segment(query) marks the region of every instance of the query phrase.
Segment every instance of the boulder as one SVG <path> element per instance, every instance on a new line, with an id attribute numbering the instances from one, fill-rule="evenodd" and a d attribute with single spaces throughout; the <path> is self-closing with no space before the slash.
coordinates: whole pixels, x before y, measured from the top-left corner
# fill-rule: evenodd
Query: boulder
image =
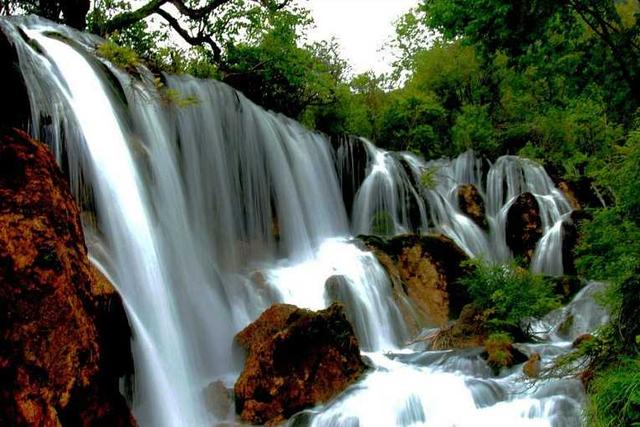
<path id="1" fill-rule="evenodd" d="M 0 425 L 69 425 L 90 426 L 94 425 L 131 426 L 135 423 L 123 397 L 117 389 L 120 376 L 131 372 L 130 331 L 121 300 L 112 285 L 90 265 L 79 218 L 79 211 L 68 189 L 67 183 L 47 149 L 18 130 L 0 136 L 0 383 Z"/>
<path id="2" fill-rule="evenodd" d="M 234 387 L 236 410 L 243 421 L 254 424 L 276 424 L 304 409 L 326 402 L 343 391 L 363 374 L 366 368 L 360 354 L 357 340 L 341 305 L 333 304 L 328 309 L 316 312 L 301 309 L 291 305 L 277 304 L 267 310 L 255 321 L 236 336 L 236 342 L 248 352 L 243 370 Z"/>
<path id="3" fill-rule="evenodd" d="M 465 289 L 456 282 L 468 270 L 461 265 L 469 257 L 450 239 L 441 235 L 403 235 L 387 240 L 372 236 L 359 236 L 360 241 L 364 243 L 365 248 L 372 251 L 387 271 L 392 281 L 394 296 L 400 307 L 406 323 L 414 333 L 425 325 L 444 326 L 451 318 L 455 318 L 460 314 L 462 307 L 470 301 Z"/>
<path id="4" fill-rule="evenodd" d="M 541 369 L 541 355 L 537 352 L 533 352 L 527 361 L 523 366 L 523 371 L 524 375 L 531 379 L 535 379 L 539 377 Z"/>
<path id="5" fill-rule="evenodd" d="M 572 348 L 576 349 L 582 346 L 582 344 L 588 342 L 592 341 L 595 337 L 591 334 L 587 333 L 579 336 L 572 342 Z"/>
<path id="6" fill-rule="evenodd" d="M 520 195 L 511 206 L 507 214 L 506 235 L 507 244 L 516 257 L 520 257 L 530 262 L 532 258 L 537 244 L 543 234 L 542 221 L 540 215 L 540 210 L 538 202 L 533 194 L 527 192 Z"/>
<path id="7" fill-rule="evenodd" d="M 477 188 L 473 185 L 469 184 L 465 184 L 458 187 L 457 191 L 458 205 L 461 211 L 478 225 L 481 229 L 488 230 L 488 222 L 486 217 L 485 202 Z"/>

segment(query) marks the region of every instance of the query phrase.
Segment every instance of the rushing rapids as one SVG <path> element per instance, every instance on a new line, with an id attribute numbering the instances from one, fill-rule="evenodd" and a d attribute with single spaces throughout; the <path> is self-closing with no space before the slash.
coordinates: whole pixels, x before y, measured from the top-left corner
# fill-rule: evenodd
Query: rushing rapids
<path id="1" fill-rule="evenodd" d="M 16 49 L 31 108 L 31 133 L 49 144 L 71 179 L 72 189 L 85 212 L 84 225 L 92 258 L 117 286 L 124 299 L 134 331 L 135 384 L 132 408 L 141 426 L 205 426 L 221 420 L 208 411 L 203 389 L 218 379 L 230 386 L 238 375 L 241 361 L 232 345 L 234 335 L 274 302 L 284 302 L 315 310 L 329 306 L 324 282 L 333 275 L 345 276 L 351 295 L 355 331 L 375 370 L 333 402 L 296 415 L 295 421 L 311 425 L 546 426 L 580 425 L 583 391 L 577 380 L 551 380 L 536 388 L 521 384 L 523 375 L 515 368 L 495 379 L 477 352 L 427 352 L 415 345 L 404 346 L 409 337 L 390 291 L 389 278 L 374 256 L 351 243 L 351 235 L 376 233 L 383 224 L 383 234 L 438 231 L 452 238 L 467 254 L 504 262 L 512 257 L 505 238 L 507 212 L 517 196 L 526 190 L 534 195 L 540 207 L 544 234 L 533 256 L 532 269 L 552 275 L 562 274 L 562 221 L 571 211 L 568 203 L 539 165 L 509 155 L 488 166 L 468 152 L 453 160 L 425 161 L 413 155 L 383 152 L 364 140 L 348 139 L 334 152 L 328 139 L 285 117 L 264 111 L 223 83 L 166 75 L 161 86 L 144 67 L 128 74 L 94 55 L 99 39 L 35 18 L 0 20 L 0 27 Z M 547 334 L 537 346 L 544 363 L 570 348 L 572 339 L 596 326 L 604 317 L 582 294 L 572 307 L 584 320 L 567 335 Z M 461 212 L 456 191 L 460 184 L 473 184 L 486 199 L 488 228 L 484 229 Z M 195 99 L 190 105 L 176 105 L 166 91 Z M 563 320 L 560 312 L 541 323 L 554 326 Z M 358 144 L 365 148 L 365 159 L 355 159 Z M 353 168 L 358 161 L 364 168 L 357 178 Z M 346 208 L 342 193 L 354 195 Z"/>

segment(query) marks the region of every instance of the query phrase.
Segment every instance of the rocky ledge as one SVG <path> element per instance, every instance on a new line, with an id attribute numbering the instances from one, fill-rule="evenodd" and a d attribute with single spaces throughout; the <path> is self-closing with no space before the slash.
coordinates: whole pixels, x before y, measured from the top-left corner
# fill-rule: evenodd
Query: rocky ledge
<path id="1" fill-rule="evenodd" d="M 131 426 L 135 424 L 125 400 L 118 391 L 118 378 L 131 371 L 130 332 L 127 319 L 120 299 L 115 290 L 89 263 L 79 218 L 79 212 L 69 192 L 67 183 L 47 149 L 20 131 L 9 131 L 0 136 L 0 384 L 0 425 L 13 426 L 107 425 L 112 426 Z"/>

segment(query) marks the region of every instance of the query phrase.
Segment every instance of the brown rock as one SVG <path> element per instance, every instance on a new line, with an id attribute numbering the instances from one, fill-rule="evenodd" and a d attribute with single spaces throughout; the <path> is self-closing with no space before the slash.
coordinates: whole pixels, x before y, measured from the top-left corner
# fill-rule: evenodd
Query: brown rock
<path id="1" fill-rule="evenodd" d="M 0 137 L 0 383 L 0 425 L 82 425 L 130 426 L 135 424 L 123 398 L 118 391 L 118 380 L 131 366 L 128 323 L 118 295 L 110 284 L 95 280 L 88 259 L 77 208 L 67 188 L 67 183 L 44 146 L 31 140 L 26 134 L 15 131 Z"/>
<path id="2" fill-rule="evenodd" d="M 524 363 L 528 360 L 527 356 L 514 347 L 510 336 L 502 334 L 494 334 L 484 340 L 485 356 L 488 363 L 493 369 L 495 373 L 498 373 L 501 368 L 509 368 L 520 363 Z"/>
<path id="3" fill-rule="evenodd" d="M 365 365 L 361 358 L 357 340 L 341 306 L 337 304 L 318 312 L 300 309 L 291 305 L 277 304 L 268 309 L 254 322 L 236 336 L 236 340 L 248 353 L 244 368 L 234 387 L 237 412 L 244 421 L 255 424 L 273 424 L 283 421 L 301 410 L 327 401 L 344 390 L 361 376 L 365 369 Z"/>
<path id="4" fill-rule="evenodd" d="M 429 338 L 430 344 L 430 349 L 435 350 L 462 349 L 482 346 L 486 335 L 485 323 L 487 319 L 487 315 L 481 311 L 473 304 L 466 304 L 463 309 L 457 321 L 445 328 L 440 329 L 438 332 Z"/>
<path id="5" fill-rule="evenodd" d="M 370 236 L 359 236 L 360 240 L 373 252 L 390 275 L 394 288 L 394 294 L 403 312 L 406 322 L 409 326 L 416 325 L 418 328 L 427 324 L 440 326 L 446 324 L 451 317 L 456 317 L 468 300 L 465 290 L 456 283 L 466 270 L 461 265 L 467 258 L 466 254 L 448 238 L 441 235 L 404 235 L 387 240 Z"/>
<path id="6" fill-rule="evenodd" d="M 568 181 L 560 180 L 557 185 L 564 195 L 571 206 L 573 210 L 578 210 L 582 208 L 581 203 L 580 203 L 572 185 Z"/>
<path id="7" fill-rule="evenodd" d="M 507 214 L 506 239 L 509 247 L 512 251 L 514 256 L 523 258 L 527 261 L 531 261 L 537 244 L 543 234 L 542 222 L 538 203 L 533 194 L 527 192 L 520 195 L 510 208 Z"/>
<path id="8" fill-rule="evenodd" d="M 523 366 L 523 373 L 528 377 L 533 379 L 538 378 L 540 373 L 541 367 L 541 355 L 537 352 L 533 352 L 527 361 Z"/>
<path id="9" fill-rule="evenodd" d="M 572 348 L 579 348 L 583 343 L 592 341 L 594 338 L 592 334 L 586 333 L 588 334 L 583 334 L 577 337 L 572 343 Z"/>
<path id="10" fill-rule="evenodd" d="M 457 192 L 458 196 L 458 203 L 460 210 L 477 224 L 481 229 L 488 230 L 488 224 L 486 216 L 485 205 L 483 198 L 477 188 L 473 185 L 469 184 L 458 186 Z"/>

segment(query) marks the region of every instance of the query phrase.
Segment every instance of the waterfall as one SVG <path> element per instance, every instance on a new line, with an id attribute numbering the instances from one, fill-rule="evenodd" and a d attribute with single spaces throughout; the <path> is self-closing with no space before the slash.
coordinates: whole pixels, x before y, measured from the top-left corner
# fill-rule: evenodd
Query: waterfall
<path id="1" fill-rule="evenodd" d="M 273 303 L 284 302 L 311 309 L 326 308 L 339 293 L 359 340 L 374 369 L 335 401 L 302 413 L 310 425 L 477 425 L 572 425 L 579 422 L 583 391 L 575 382 L 560 379 L 542 390 L 519 390 L 517 371 L 492 379 L 487 364 L 474 352 L 425 352 L 406 345 L 407 331 L 391 292 L 390 279 L 374 255 L 354 245 L 353 234 L 375 232 L 388 236 L 409 232 L 442 232 L 469 254 L 500 261 L 510 258 L 505 238 L 506 212 L 520 192 L 531 191 L 539 202 L 544 232 L 532 264 L 537 271 L 560 275 L 561 221 L 570 211 L 568 203 L 537 164 L 508 155 L 489 167 L 469 152 L 451 160 L 426 161 L 412 154 L 387 152 L 364 140 L 344 139 L 335 152 L 327 138 L 283 116 L 263 110 L 223 83 L 163 74 L 161 83 L 143 66 L 126 73 L 94 54 L 99 39 L 35 17 L 0 19 L 0 28 L 16 48 L 31 107 L 31 134 L 47 143 L 70 178 L 73 192 L 83 212 L 83 224 L 90 255 L 121 292 L 133 330 L 135 385 L 132 409 L 140 426 L 208 426 L 219 420 L 207 410 L 204 389 L 218 379 L 229 385 L 238 377 L 241 361 L 233 349 L 233 337 Z M 472 183 L 486 200 L 488 225 L 484 229 L 462 213 L 457 201 L 457 187 Z M 566 352 L 566 342 L 553 335 L 544 346 Z"/>
<path id="2" fill-rule="evenodd" d="M 505 262 L 513 258 L 506 241 L 507 215 L 509 209 L 520 194 L 529 192 L 533 194 L 539 205 L 543 234 L 532 259 L 532 269 L 536 272 L 557 276 L 562 275 L 562 225 L 572 210 L 565 196 L 555 186 L 543 167 L 532 161 L 514 156 L 504 156 L 488 167 L 488 172 L 483 180 L 483 163 L 470 150 L 451 160 L 426 161 L 410 153 L 392 153 L 378 148 L 364 139 L 351 138 L 343 141 L 338 153 L 338 166 L 341 175 L 348 175 L 348 168 L 357 163 L 356 156 L 365 156 L 365 174 L 361 183 L 351 182 L 355 196 L 353 210 L 352 231 L 356 234 L 379 234 L 396 235 L 411 232 L 437 232 L 448 236 L 471 257 L 482 257 L 493 262 Z M 466 184 L 475 186 L 485 201 L 488 230 L 484 230 L 461 211 L 458 205 L 458 187 Z M 360 144 L 365 150 L 356 149 Z"/>

